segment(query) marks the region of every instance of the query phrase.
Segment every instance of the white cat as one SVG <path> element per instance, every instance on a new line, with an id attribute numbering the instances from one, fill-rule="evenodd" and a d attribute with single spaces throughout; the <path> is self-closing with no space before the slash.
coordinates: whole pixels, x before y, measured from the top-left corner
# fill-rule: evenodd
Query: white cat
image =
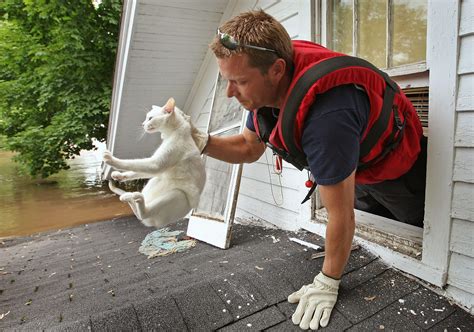
<path id="1" fill-rule="evenodd" d="M 126 181 L 141 178 L 151 178 L 141 192 L 126 192 L 116 187 L 109 180 L 109 186 L 112 191 L 120 196 L 120 200 L 128 203 L 138 219 L 147 226 L 161 227 L 184 217 L 191 209 L 196 207 L 205 183 L 206 175 L 204 165 L 197 147 L 191 135 L 191 125 L 188 116 L 175 106 L 174 98 L 170 98 L 165 106 L 161 107 L 153 105 L 142 125 L 146 133 L 160 132 L 163 142 L 150 158 L 125 160 L 114 157 L 108 150 L 104 152 L 103 159 L 105 163 L 120 171 L 113 171 L 111 175 L 112 179 L 120 181 Z"/>

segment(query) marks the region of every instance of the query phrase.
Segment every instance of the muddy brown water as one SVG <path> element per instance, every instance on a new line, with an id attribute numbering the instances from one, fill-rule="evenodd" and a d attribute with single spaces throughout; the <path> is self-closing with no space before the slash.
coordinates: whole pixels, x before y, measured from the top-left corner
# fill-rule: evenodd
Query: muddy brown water
<path id="1" fill-rule="evenodd" d="M 106 184 L 101 182 L 100 169 L 102 151 L 104 147 L 100 146 L 98 151 L 83 151 L 80 156 L 69 162 L 70 169 L 56 174 L 45 180 L 39 181 L 18 173 L 16 164 L 11 160 L 13 153 L 0 150 L 0 238 L 32 234 L 48 230 L 69 228 L 75 225 L 84 224 L 132 214 L 128 205 L 119 201 L 117 196 L 111 193 Z"/>

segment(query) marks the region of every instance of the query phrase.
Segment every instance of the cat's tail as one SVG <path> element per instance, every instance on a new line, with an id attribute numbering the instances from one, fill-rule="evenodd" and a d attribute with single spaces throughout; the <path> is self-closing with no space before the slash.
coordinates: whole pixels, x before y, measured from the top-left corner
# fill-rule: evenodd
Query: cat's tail
<path id="1" fill-rule="evenodd" d="M 116 194 L 120 196 L 121 195 L 127 192 L 119 188 L 114 185 L 113 180 L 109 180 L 108 183 L 109 189 Z"/>

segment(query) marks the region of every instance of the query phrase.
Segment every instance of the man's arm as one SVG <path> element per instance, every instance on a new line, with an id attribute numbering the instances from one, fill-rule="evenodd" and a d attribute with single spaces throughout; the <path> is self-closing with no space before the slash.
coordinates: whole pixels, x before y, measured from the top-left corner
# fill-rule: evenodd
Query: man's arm
<path id="1" fill-rule="evenodd" d="M 226 162 L 238 164 L 239 163 L 249 163 L 258 160 L 265 150 L 265 145 L 258 137 L 255 132 L 252 131 L 247 128 L 244 128 L 243 133 L 238 135 L 222 137 L 218 136 L 210 136 L 203 153 L 209 156 Z"/>
<path id="2" fill-rule="evenodd" d="M 341 277 L 349 256 L 355 228 L 354 204 L 355 170 L 348 178 L 334 185 L 324 186 L 319 186 L 319 190 L 323 203 L 327 210 L 328 214 L 328 223 L 326 231 L 325 250 L 326 253 L 322 271 L 327 276 L 337 279 Z"/>

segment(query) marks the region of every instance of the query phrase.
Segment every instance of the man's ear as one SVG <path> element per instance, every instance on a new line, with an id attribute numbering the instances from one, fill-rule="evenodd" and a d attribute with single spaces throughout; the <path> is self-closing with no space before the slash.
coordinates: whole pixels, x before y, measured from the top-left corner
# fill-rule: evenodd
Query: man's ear
<path id="1" fill-rule="evenodd" d="M 285 75 L 286 71 L 286 63 L 284 59 L 280 58 L 278 58 L 271 66 L 269 69 L 269 73 L 271 78 L 275 78 L 278 81 Z"/>
<path id="2" fill-rule="evenodd" d="M 169 98 L 167 102 L 164 106 L 163 108 L 167 113 L 171 113 L 174 112 L 175 106 L 175 101 L 173 97 Z"/>

